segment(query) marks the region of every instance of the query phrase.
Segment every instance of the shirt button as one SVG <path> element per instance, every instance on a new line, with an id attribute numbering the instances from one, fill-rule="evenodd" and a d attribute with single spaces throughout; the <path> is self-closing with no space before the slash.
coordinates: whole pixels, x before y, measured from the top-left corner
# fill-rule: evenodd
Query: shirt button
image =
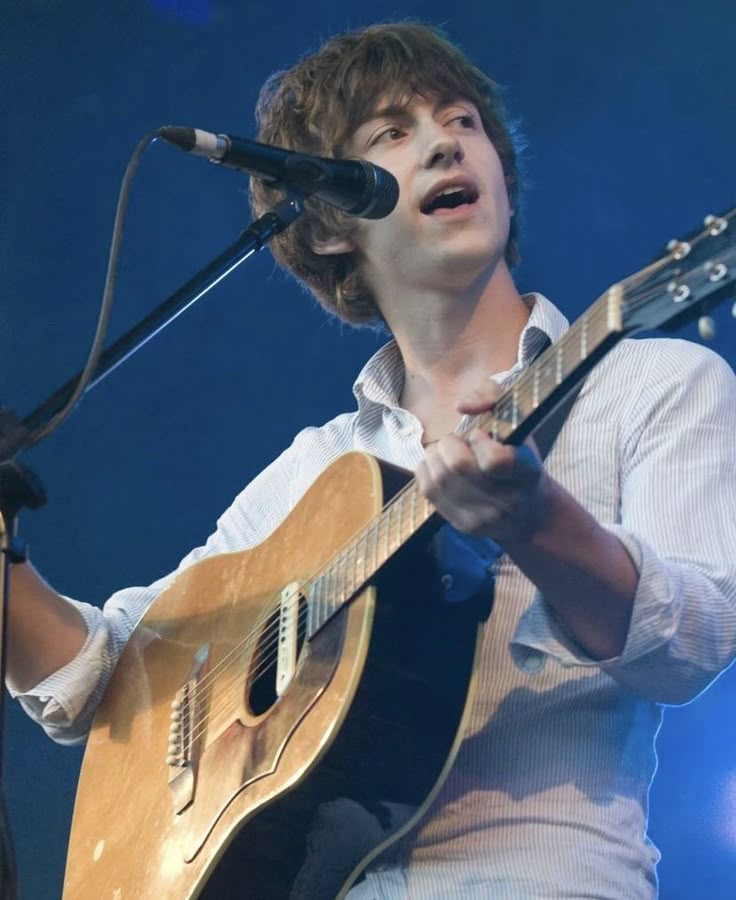
<path id="1" fill-rule="evenodd" d="M 528 673 L 533 674 L 541 671 L 545 662 L 543 654 L 537 651 L 531 651 L 523 664 L 523 670 Z"/>

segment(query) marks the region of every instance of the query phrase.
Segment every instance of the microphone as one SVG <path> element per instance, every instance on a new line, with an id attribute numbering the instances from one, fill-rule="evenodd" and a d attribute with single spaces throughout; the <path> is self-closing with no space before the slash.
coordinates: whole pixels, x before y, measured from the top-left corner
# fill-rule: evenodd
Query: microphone
<path id="1" fill-rule="evenodd" d="M 377 219 L 388 216 L 398 201 L 399 187 L 395 177 L 384 169 L 361 159 L 341 160 L 312 156 L 245 139 L 223 134 L 216 134 L 193 128 L 174 126 L 166 126 L 158 130 L 158 136 L 186 151 L 220 164 L 246 172 L 276 187 L 295 191 L 305 196 L 314 196 L 354 217 Z"/>

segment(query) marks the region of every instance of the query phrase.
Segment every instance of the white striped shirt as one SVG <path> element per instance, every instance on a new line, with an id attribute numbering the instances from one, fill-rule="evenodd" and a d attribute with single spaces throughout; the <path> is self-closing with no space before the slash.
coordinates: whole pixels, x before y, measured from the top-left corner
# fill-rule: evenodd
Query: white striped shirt
<path id="1" fill-rule="evenodd" d="M 624 544 L 640 572 L 633 614 L 623 655 L 602 663 L 587 658 L 559 627 L 534 587 L 505 556 L 497 576 L 495 608 L 486 627 L 477 697 L 468 734 L 446 783 L 408 848 L 409 868 L 376 871 L 350 893 L 351 900 L 585 898 L 649 900 L 656 894 L 656 850 L 646 838 L 647 790 L 656 766 L 654 743 L 664 704 L 687 702 L 698 694 L 736 656 L 736 378 L 724 360 L 704 348 L 679 340 L 624 340 L 591 373 L 546 462 L 548 472 Z M 344 452 L 357 448 L 412 471 L 423 457 L 421 423 L 398 405 L 404 370 L 397 346 L 390 342 L 366 364 L 354 387 L 358 410 L 299 433 L 292 444 L 234 500 L 206 544 L 183 559 L 180 569 L 205 556 L 258 545 L 283 520 L 319 473 Z M 148 587 L 120 590 L 101 609 L 74 601 L 88 625 L 89 637 L 76 660 L 18 699 L 57 741 L 82 740 L 111 670 L 134 625 L 173 574 Z M 517 364 L 508 372 L 489 375 L 506 384 L 532 360 L 547 337 L 555 342 L 568 326 L 563 316 L 541 295 L 530 295 L 531 314 L 520 340 Z"/>

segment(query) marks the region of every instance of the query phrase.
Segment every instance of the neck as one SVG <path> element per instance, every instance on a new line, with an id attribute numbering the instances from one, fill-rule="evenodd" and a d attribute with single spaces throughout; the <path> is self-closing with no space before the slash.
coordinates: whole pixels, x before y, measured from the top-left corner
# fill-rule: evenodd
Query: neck
<path id="1" fill-rule="evenodd" d="M 423 292 L 419 295 L 398 298 L 394 308 L 384 310 L 384 315 L 402 353 L 406 376 L 401 398 L 402 406 L 418 415 L 432 439 L 437 428 L 451 430 L 454 426 L 450 420 L 461 418 L 455 409 L 458 402 L 492 374 L 511 368 L 516 359 L 520 335 L 528 319 L 529 311 L 517 290 L 505 264 L 500 262 L 485 285 L 471 287 L 464 293 Z M 427 428 L 430 418 L 438 423 L 436 427 Z"/>

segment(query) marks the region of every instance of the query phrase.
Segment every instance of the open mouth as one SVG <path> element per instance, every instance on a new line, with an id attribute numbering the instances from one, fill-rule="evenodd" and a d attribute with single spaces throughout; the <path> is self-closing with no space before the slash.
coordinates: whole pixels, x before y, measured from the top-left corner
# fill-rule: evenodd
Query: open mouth
<path id="1" fill-rule="evenodd" d="M 477 193 L 468 189 L 460 187 L 451 187 L 443 190 L 433 197 L 425 202 L 421 207 L 421 213 L 429 215 L 440 209 L 453 209 L 465 205 L 471 205 L 477 201 Z"/>

